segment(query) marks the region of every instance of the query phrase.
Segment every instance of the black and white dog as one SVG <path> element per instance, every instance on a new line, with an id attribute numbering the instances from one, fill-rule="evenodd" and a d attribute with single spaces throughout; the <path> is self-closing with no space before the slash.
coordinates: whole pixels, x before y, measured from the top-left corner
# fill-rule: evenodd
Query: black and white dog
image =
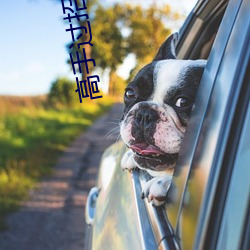
<path id="1" fill-rule="evenodd" d="M 121 164 L 123 169 L 131 170 L 136 167 L 146 170 L 153 178 L 147 182 L 142 191 L 142 197 L 148 197 L 149 201 L 156 205 L 160 205 L 164 203 L 166 198 L 167 192 L 170 186 L 180 147 L 185 131 L 196 93 L 206 62 L 205 60 L 180 60 L 176 59 L 175 46 L 178 39 L 178 34 L 174 33 L 163 43 L 153 61 L 140 70 L 133 80 L 127 86 L 124 97 L 125 107 L 124 113 L 120 125 L 120 131 L 122 139 L 130 149 L 124 156 Z"/>

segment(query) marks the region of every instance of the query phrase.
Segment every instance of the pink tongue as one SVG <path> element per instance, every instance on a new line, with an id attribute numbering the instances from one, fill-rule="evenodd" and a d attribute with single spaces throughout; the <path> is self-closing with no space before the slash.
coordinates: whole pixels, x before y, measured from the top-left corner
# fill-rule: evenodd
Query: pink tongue
<path id="1" fill-rule="evenodd" d="M 153 146 L 151 145 L 149 145 L 145 143 L 140 143 L 132 145 L 129 147 L 136 152 L 142 155 L 147 155 L 158 154 L 162 154 L 164 153 L 160 151 Z"/>

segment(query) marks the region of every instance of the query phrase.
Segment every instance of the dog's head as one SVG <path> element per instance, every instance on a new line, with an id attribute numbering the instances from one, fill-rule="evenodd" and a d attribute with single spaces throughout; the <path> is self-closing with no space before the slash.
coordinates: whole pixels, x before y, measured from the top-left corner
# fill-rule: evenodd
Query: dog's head
<path id="1" fill-rule="evenodd" d="M 196 93 L 206 61 L 204 60 L 177 60 L 175 54 L 175 46 L 178 36 L 177 32 L 168 38 L 162 45 L 153 61 L 140 70 L 132 81 L 127 86 L 124 97 L 125 107 L 124 114 L 121 121 L 120 127 L 121 137 L 126 144 L 134 153 L 133 157 L 136 164 L 139 168 L 161 172 L 175 167 L 176 162 L 179 151 Z"/>

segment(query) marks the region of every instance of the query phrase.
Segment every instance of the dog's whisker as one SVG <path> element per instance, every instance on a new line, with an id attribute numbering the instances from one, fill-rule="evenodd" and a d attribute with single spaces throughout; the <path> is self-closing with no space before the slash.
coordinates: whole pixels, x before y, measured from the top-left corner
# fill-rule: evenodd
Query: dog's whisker
<path id="1" fill-rule="evenodd" d="M 118 135 L 115 142 L 119 142 L 117 141 L 121 140 L 121 136 L 119 135 Z"/>
<path id="2" fill-rule="evenodd" d="M 115 131 L 117 132 L 121 131 L 120 130 L 119 126 L 117 126 L 112 128 L 106 133 L 108 134 Z"/>
<path id="3" fill-rule="evenodd" d="M 111 133 L 111 134 L 105 136 L 105 139 L 110 139 L 114 137 L 117 138 L 118 136 L 119 138 L 119 134 L 115 133 Z M 116 142 L 116 140 L 115 138 L 115 142 Z"/>
<path id="4" fill-rule="evenodd" d="M 119 127 L 115 127 L 111 129 L 107 132 L 107 134 L 112 133 L 115 131 L 115 132 L 119 132 Z"/>
<path id="5" fill-rule="evenodd" d="M 106 123 L 110 124 L 119 126 L 119 122 L 110 122 L 112 121 Z"/>
<path id="6" fill-rule="evenodd" d="M 107 139 L 111 138 L 113 136 L 117 136 L 115 135 L 120 136 L 119 129 L 119 127 L 117 127 L 110 130 L 110 131 L 106 133 L 104 137 Z"/>
<path id="7" fill-rule="evenodd" d="M 119 125 L 120 121 L 120 119 L 116 119 L 106 122 L 110 124 L 115 124 Z"/>

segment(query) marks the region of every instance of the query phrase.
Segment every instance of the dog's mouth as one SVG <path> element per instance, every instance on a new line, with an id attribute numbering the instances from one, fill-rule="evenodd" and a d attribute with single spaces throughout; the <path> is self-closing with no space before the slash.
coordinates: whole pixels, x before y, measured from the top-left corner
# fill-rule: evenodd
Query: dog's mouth
<path id="1" fill-rule="evenodd" d="M 130 147 L 133 151 L 134 152 L 136 157 L 140 158 L 142 160 L 148 160 L 152 163 L 160 165 L 165 164 L 169 164 L 173 163 L 177 160 L 178 154 L 179 153 L 172 153 L 174 154 L 166 153 L 162 151 L 156 147 L 152 145 L 145 143 L 138 143 L 136 144 L 130 145 Z"/>

